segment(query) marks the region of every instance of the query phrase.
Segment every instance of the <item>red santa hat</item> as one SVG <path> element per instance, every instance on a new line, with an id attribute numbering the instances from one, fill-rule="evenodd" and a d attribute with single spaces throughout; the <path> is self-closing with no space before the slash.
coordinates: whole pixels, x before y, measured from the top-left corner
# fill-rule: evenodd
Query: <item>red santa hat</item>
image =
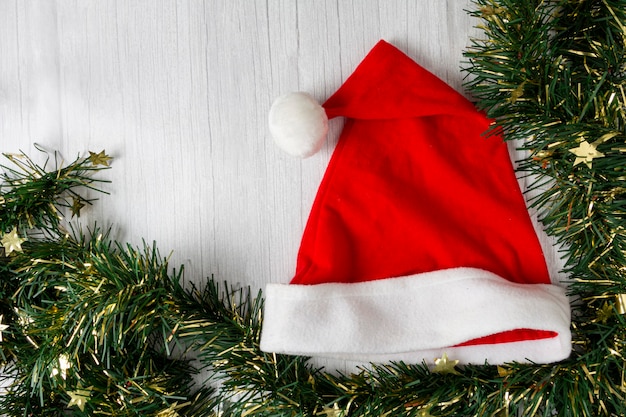
<path id="1" fill-rule="evenodd" d="M 320 186 L 306 226 L 299 251 L 295 276 L 289 284 L 271 284 L 266 287 L 261 347 L 262 351 L 378 362 L 393 360 L 427 364 L 444 354 L 463 363 L 552 362 L 568 358 L 571 349 L 570 308 L 564 289 L 551 283 L 542 250 L 534 230 L 503 139 L 499 135 L 483 136 L 491 122 L 460 94 L 391 45 L 381 40 L 333 96 L 320 106 L 302 92 L 279 98 L 270 111 L 270 128 L 278 143 L 291 153 L 306 157 L 319 149 L 327 130 L 327 117 L 345 116 L 345 125 Z M 304 119 L 303 125 L 294 126 L 294 120 Z"/>

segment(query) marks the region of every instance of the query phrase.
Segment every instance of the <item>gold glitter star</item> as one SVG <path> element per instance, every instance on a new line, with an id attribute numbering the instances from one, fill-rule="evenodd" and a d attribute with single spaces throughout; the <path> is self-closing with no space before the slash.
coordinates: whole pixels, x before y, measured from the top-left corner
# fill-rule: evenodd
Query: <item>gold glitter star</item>
<path id="1" fill-rule="evenodd" d="M 70 208 L 72 215 L 73 216 L 80 217 L 80 212 L 81 210 L 85 205 L 82 199 L 80 198 L 73 197 L 72 200 L 73 200 L 72 205 Z"/>
<path id="2" fill-rule="evenodd" d="M 7 330 L 9 327 L 8 325 L 4 324 L 2 324 L 3 319 L 3 315 L 0 315 L 0 342 L 4 341 L 3 340 L 3 331 Z"/>
<path id="3" fill-rule="evenodd" d="M 497 366 L 497 371 L 499 376 L 501 377 L 505 377 L 510 375 L 513 374 L 513 371 L 502 366 Z"/>
<path id="4" fill-rule="evenodd" d="M 508 100 L 511 104 L 515 104 L 522 96 L 523 98 L 524 92 L 525 82 L 523 82 L 511 92 L 511 96 Z"/>
<path id="5" fill-rule="evenodd" d="M 496 8 L 492 6 L 484 6 L 480 8 L 480 10 L 483 15 L 483 17 L 487 17 L 491 16 L 498 15 L 505 11 L 505 7 L 498 7 Z"/>
<path id="6" fill-rule="evenodd" d="M 609 303 L 605 302 L 599 310 L 598 308 L 597 317 L 597 321 L 601 322 L 602 324 L 606 324 L 606 323 L 613 315 L 613 307 Z"/>
<path id="7" fill-rule="evenodd" d="M 104 150 L 97 154 L 93 152 L 89 151 L 90 155 L 88 159 L 89 159 L 94 166 L 102 165 L 105 166 L 109 166 L 109 162 L 112 158 L 106 154 Z"/>
<path id="8" fill-rule="evenodd" d="M 445 352 L 442 357 L 435 360 L 435 368 L 433 369 L 433 373 L 447 374 L 451 374 L 460 375 L 459 371 L 456 371 L 455 366 L 460 362 L 457 360 L 449 360 L 447 355 Z"/>
<path id="9" fill-rule="evenodd" d="M 8 255 L 14 251 L 18 252 L 22 252 L 21 244 L 27 240 L 19 237 L 15 226 L 11 231 L 5 234 L 4 235 L 1 241 L 2 245 L 3 245 L 5 250 L 5 254 Z"/>
<path id="10" fill-rule="evenodd" d="M 328 407 L 324 407 L 324 409 L 318 414 L 324 414 L 328 417 L 339 417 L 343 415 L 343 411 L 339 408 L 337 403 L 334 403 L 332 408 Z"/>
<path id="11" fill-rule="evenodd" d="M 584 140 L 583 140 L 578 147 L 568 150 L 572 153 L 576 155 L 576 158 L 573 165 L 575 166 L 583 162 L 590 168 L 592 168 L 592 162 L 594 158 L 604 157 L 604 154 L 596 150 L 596 144 L 591 144 Z"/>
<path id="12" fill-rule="evenodd" d="M 91 390 L 88 388 L 83 390 L 80 386 L 74 391 L 69 391 L 67 392 L 71 399 L 69 403 L 68 402 L 68 407 L 76 406 L 82 411 L 84 411 L 85 406 L 91 395 Z"/>

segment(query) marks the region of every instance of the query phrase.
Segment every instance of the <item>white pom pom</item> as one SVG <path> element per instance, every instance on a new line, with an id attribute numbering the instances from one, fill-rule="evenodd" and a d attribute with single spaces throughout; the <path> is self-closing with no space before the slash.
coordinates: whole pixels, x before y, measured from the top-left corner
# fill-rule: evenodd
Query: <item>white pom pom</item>
<path id="1" fill-rule="evenodd" d="M 289 154 L 303 158 L 309 157 L 321 149 L 328 131 L 328 118 L 323 107 L 307 93 L 295 92 L 278 97 L 274 102 L 269 113 L 269 125 L 270 131 L 277 145 Z"/>

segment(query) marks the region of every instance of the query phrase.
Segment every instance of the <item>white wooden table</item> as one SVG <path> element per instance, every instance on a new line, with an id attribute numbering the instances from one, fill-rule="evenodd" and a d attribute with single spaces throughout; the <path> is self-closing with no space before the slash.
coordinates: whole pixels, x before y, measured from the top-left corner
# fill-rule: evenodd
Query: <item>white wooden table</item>
<path id="1" fill-rule="evenodd" d="M 72 160 L 76 155 L 104 149 L 115 159 L 103 176 L 111 182 L 94 207 L 84 209 L 80 222 L 113 227 L 113 237 L 137 245 L 155 240 L 164 256 L 173 251 L 171 266 L 185 265 L 187 279 L 200 283 L 208 276 L 261 289 L 267 282 L 288 282 L 293 274 L 299 242 L 313 200 L 341 128 L 342 120 L 332 120 L 329 140 L 320 153 L 306 160 L 293 159 L 275 146 L 267 131 L 267 112 L 274 98 L 289 91 L 306 90 L 322 101 L 335 91 L 378 40 L 385 38 L 459 91 L 463 91 L 462 52 L 470 43 L 470 37 L 482 34 L 474 26 L 481 23 L 463 11 L 472 7 L 470 0 L 203 0 L 99 0 L 0 0 L 0 151 L 9 152 L 23 151 L 38 158 L 35 142 Z M 550 267 L 556 273 L 561 265 L 551 241 L 541 234 Z"/>

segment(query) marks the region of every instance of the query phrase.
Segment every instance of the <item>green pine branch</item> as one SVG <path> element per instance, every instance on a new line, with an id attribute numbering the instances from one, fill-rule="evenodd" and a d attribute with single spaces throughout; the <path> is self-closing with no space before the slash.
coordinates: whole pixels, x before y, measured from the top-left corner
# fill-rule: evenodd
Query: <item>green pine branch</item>
<path id="1" fill-rule="evenodd" d="M 209 388 L 204 388 L 200 397 L 195 396 L 192 377 L 198 371 L 184 356 L 186 349 L 176 335 L 181 305 L 186 296 L 182 286 L 182 271 L 171 273 L 166 259 L 160 257 L 155 247 L 145 247 L 142 251 L 111 241 L 107 234 L 94 229 L 89 237 L 67 235 L 60 240 L 40 240 L 11 258 L 10 267 L 20 284 L 12 297 L 11 332 L 5 334 L 2 349 L 10 352 L 5 371 L 13 378 L 8 394 L 0 398 L 0 409 L 21 411 L 13 415 L 23 415 L 24 409 L 34 413 L 38 410 L 59 408 L 59 417 L 71 410 L 75 416 L 100 414 L 120 416 L 138 416 L 157 415 L 166 411 L 196 410 L 192 416 L 211 416 L 214 403 Z M 81 394 L 85 404 L 72 403 L 72 397 Z M 200 411 L 199 404 L 207 406 Z M 174 347 L 181 352 L 174 354 Z"/>
<path id="2" fill-rule="evenodd" d="M 57 153 L 52 159 L 49 155 L 43 165 L 37 164 L 25 154 L 3 154 L 12 165 L 0 165 L 3 171 L 0 175 L 0 232 L 6 233 L 14 227 L 23 233 L 30 229 L 58 230 L 62 217 L 60 208 L 69 208 L 73 215 L 79 216 L 81 207 L 92 203 L 94 199 L 84 197 L 80 190 L 90 189 L 99 192 L 104 192 L 97 186 L 109 181 L 94 178 L 93 174 L 104 169 L 108 169 L 108 156 L 101 152 L 106 159 L 92 157 L 98 153 L 86 158 L 79 157 L 66 165 Z M 51 164 L 55 165 L 51 168 L 47 168 Z"/>
<path id="3" fill-rule="evenodd" d="M 626 50 L 625 39 L 626 5 L 625 1 L 501 1 L 481 0 L 472 14 L 483 19 L 486 40 L 475 40 L 466 55 L 470 59 L 468 87 L 478 100 L 478 105 L 503 128 L 507 139 L 516 140 L 530 156 L 520 163 L 519 169 L 532 175 L 536 182 L 530 187 L 543 191 L 531 204 L 541 211 L 546 231 L 571 249 L 567 261 L 567 272 L 576 277 L 589 275 L 589 265 L 599 264 L 592 259 L 599 254 L 611 257 L 615 264 L 623 265 L 623 239 L 625 191 L 623 167 L 625 159 L 626 124 L 625 65 Z M 579 162 L 575 152 L 584 141 L 593 146 L 602 156 Z M 595 271 L 604 277 L 609 276 L 601 271 Z M 608 249 L 605 254 L 598 246 Z"/>
<path id="4" fill-rule="evenodd" d="M 180 301 L 188 294 L 182 288 L 182 270 L 171 272 L 166 258 L 162 258 L 154 245 L 140 250 L 111 240 L 108 231 L 72 229 L 66 230 L 61 224 L 63 208 L 69 208 L 76 216 L 84 204 L 92 201 L 81 194 L 87 189 L 97 190 L 94 185 L 105 181 L 93 178 L 93 174 L 107 166 L 110 158 L 104 153 L 91 153 L 89 158 L 79 158 L 65 167 L 56 157 L 54 169 L 37 165 L 26 155 L 6 155 L 15 166 L 5 167 L 2 179 L 2 210 L 3 244 L 7 235 L 15 233 L 23 245 L 13 246 L 0 257 L 0 286 L 2 325 L 0 380 L 8 391 L 0 397 L 0 410 L 7 416 L 41 415 L 56 416 L 76 415 L 149 416 L 213 416 L 215 404 L 211 387 L 194 388 L 192 376 L 199 371 L 185 358 L 186 348 L 176 335 L 181 313 Z"/>

